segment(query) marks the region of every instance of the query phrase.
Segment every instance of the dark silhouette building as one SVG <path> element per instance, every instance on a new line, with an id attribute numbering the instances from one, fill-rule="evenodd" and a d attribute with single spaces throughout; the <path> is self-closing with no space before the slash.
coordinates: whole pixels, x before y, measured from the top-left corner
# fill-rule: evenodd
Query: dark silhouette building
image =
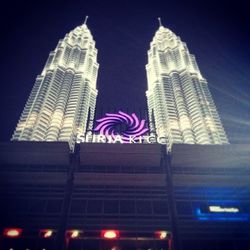
<path id="1" fill-rule="evenodd" d="M 127 144 L 83 143 L 77 145 L 74 154 L 70 150 L 67 142 L 9 142 L 0 144 L 1 174 L 0 188 L 1 200 L 1 250 L 38 249 L 104 249 L 140 249 L 211 250 L 248 250 L 250 245 L 250 145 L 174 145 L 170 154 L 166 152 L 166 146 L 158 144 Z"/>

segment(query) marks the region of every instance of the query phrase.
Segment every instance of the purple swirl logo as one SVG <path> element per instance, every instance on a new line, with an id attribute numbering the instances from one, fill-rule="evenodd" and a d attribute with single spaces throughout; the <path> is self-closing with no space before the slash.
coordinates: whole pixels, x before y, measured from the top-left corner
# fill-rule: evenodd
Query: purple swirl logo
<path id="1" fill-rule="evenodd" d="M 141 136 L 145 135 L 148 131 L 149 129 L 144 125 L 146 125 L 144 119 L 140 120 L 139 119 L 134 112 L 130 115 L 121 111 L 117 112 L 119 113 L 106 113 L 105 117 L 102 118 L 95 121 L 99 124 L 94 128 L 94 132 L 99 132 L 99 134 L 104 135 L 108 138 L 109 137 L 113 138 L 114 140 L 116 136 L 120 135 L 124 143 L 127 143 L 131 141 L 131 137 L 134 140 L 138 139 Z"/>

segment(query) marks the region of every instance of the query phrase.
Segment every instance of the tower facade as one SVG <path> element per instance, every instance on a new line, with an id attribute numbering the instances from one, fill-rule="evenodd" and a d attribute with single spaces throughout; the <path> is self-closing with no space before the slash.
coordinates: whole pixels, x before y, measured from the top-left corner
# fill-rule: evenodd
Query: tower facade
<path id="1" fill-rule="evenodd" d="M 146 92 L 148 108 L 150 128 L 152 133 L 156 133 L 158 137 L 162 137 L 166 138 L 168 151 L 171 149 L 172 144 L 176 143 L 195 144 L 227 144 L 228 140 L 209 89 L 206 79 L 202 76 L 197 64 L 194 56 L 189 51 L 185 43 L 169 29 L 164 27 L 160 23 L 160 27 L 156 32 L 151 43 L 148 53 L 148 64 L 146 65 L 148 88 Z"/>
<path id="2" fill-rule="evenodd" d="M 95 47 L 95 42 L 86 24 L 86 19 L 84 24 L 77 27 L 64 37 L 64 39 L 60 40 L 55 50 L 50 53 L 42 73 L 38 75 L 33 88 L 22 113 L 11 140 L 24 141 L 68 141 L 72 150 L 78 133 L 83 133 L 88 129 L 92 129 L 94 113 L 95 111 L 96 99 L 98 92 L 96 86 L 99 65 L 97 62 L 97 50 Z"/>

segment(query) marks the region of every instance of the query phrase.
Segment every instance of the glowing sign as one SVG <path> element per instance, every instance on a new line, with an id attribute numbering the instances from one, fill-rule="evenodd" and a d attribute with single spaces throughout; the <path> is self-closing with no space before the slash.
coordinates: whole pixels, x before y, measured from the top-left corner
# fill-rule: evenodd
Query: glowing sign
<path id="1" fill-rule="evenodd" d="M 238 204 L 234 202 L 234 204 L 230 202 L 231 203 L 218 204 L 214 203 L 216 204 L 205 206 L 196 207 L 195 212 L 198 220 L 207 221 L 211 220 L 212 221 L 248 221 L 250 220 L 250 216 L 249 209 L 240 209 Z"/>
<path id="2" fill-rule="evenodd" d="M 235 207 L 229 207 L 213 206 L 209 206 L 209 211 L 211 212 L 222 213 L 220 212 L 233 213 L 238 213 L 239 211 L 239 209 Z"/>
<path id="3" fill-rule="evenodd" d="M 78 134 L 77 139 L 77 143 L 85 142 L 100 143 L 131 143 L 129 144 L 138 143 L 144 143 L 149 144 L 154 143 L 167 144 L 167 138 L 163 137 L 158 137 L 154 135 L 147 135 L 149 129 L 146 125 L 146 121 L 143 119 L 140 120 L 134 112 L 130 115 L 124 112 L 120 111 L 117 113 L 106 113 L 105 117 L 97 120 L 98 125 L 94 129 L 94 133 L 90 132 L 83 134 Z"/>
<path id="4" fill-rule="evenodd" d="M 139 143 L 148 144 L 157 143 L 162 144 L 166 144 L 167 141 L 165 137 L 157 137 L 153 135 L 147 136 L 140 136 L 136 138 L 133 136 L 131 136 L 127 139 L 129 140 L 124 141 L 123 137 L 119 135 L 117 135 L 113 137 L 109 136 L 107 137 L 104 135 L 88 133 L 85 135 L 83 134 L 79 134 L 77 137 L 77 143 L 83 143 L 81 142 L 92 143 L 127 143 L 134 144 Z"/>
<path id="5" fill-rule="evenodd" d="M 120 135 L 124 143 L 129 142 L 130 142 L 132 136 L 133 140 L 137 140 L 137 138 L 141 136 L 146 134 L 149 130 L 145 125 L 145 120 L 143 119 L 141 120 L 133 113 L 130 115 L 121 111 L 120 110 L 117 114 L 113 114 L 107 113 L 105 117 L 102 118 L 97 120 L 99 124 L 95 127 L 94 131 L 97 132 L 102 135 L 116 139 L 117 135 Z"/>

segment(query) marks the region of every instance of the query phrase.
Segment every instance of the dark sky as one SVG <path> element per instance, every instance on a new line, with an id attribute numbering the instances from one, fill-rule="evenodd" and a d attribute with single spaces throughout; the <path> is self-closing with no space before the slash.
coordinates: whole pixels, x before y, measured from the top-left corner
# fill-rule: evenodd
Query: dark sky
<path id="1" fill-rule="evenodd" d="M 2 6 L 1 21 L 1 110 L 0 114 L 1 124 L 0 141 L 9 140 L 19 118 L 37 75 L 41 73 L 50 51 L 54 50 L 59 39 L 63 38 L 65 34 L 83 22 L 86 15 L 89 15 L 88 25 L 96 42 L 100 67 L 97 85 L 99 92 L 97 103 L 97 113 L 111 109 L 120 109 L 132 111 L 138 111 L 146 108 L 145 90 L 147 85 L 145 67 L 149 45 L 158 27 L 157 17 L 160 16 L 164 25 L 172 30 L 186 42 L 191 53 L 195 55 L 202 74 L 207 79 L 221 118 L 231 143 L 250 143 L 250 31 L 248 7 L 243 1 L 236 1 L 232 3 L 220 4 L 216 1 L 170 1 L 166 0 L 142 1 L 118 1 L 73 0 L 69 1 L 35 1 L 27 5 L 27 1 L 9 2 Z"/>

